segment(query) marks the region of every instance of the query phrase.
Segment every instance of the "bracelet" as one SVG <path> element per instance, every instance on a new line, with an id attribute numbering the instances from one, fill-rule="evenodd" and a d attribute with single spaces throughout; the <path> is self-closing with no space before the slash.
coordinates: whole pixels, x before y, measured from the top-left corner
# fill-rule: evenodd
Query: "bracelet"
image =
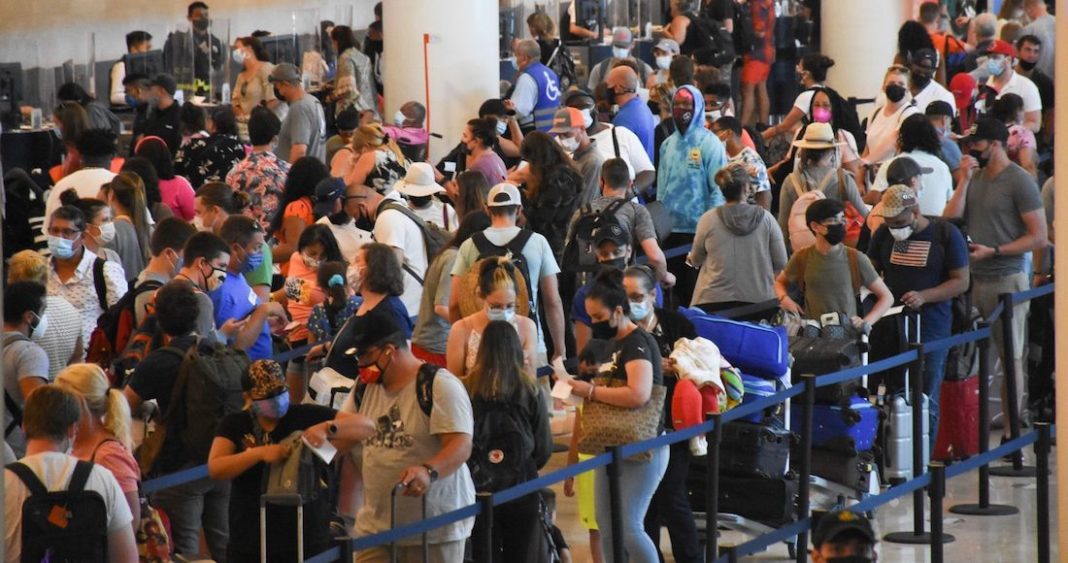
<path id="1" fill-rule="evenodd" d="M 593 396 L 596 385 L 595 383 L 591 383 L 591 385 L 587 394 L 587 400 L 592 401 L 590 402 L 594 401 Z"/>

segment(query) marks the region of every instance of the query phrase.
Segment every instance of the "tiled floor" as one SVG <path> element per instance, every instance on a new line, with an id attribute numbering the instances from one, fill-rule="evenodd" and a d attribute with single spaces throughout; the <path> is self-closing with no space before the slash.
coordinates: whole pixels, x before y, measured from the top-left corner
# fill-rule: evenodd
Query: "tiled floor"
<path id="1" fill-rule="evenodd" d="M 989 517 L 965 516 L 949 513 L 948 508 L 954 504 L 978 502 L 977 473 L 973 472 L 950 480 L 947 484 L 946 511 L 943 530 L 956 537 L 956 541 L 945 546 L 945 561 L 974 563 L 1031 562 L 1036 560 L 1036 492 L 1035 479 L 991 478 L 991 499 L 993 503 L 1008 504 L 1019 507 L 1020 513 L 1010 516 Z M 571 545 L 575 563 L 591 562 L 588 546 L 588 536 L 578 520 L 575 501 L 563 495 L 562 485 L 556 485 L 558 514 L 557 522 Z M 879 509 L 876 514 L 876 531 L 881 536 L 889 532 L 912 530 L 912 496 L 906 496 Z M 881 542 L 877 549 L 880 562 L 930 562 L 928 546 L 911 546 Z M 768 551 L 742 561 L 789 561 L 786 545 L 780 544 Z M 1056 545 L 1056 488 L 1051 475 L 1051 530 Z M 739 544 L 749 539 L 735 532 L 722 531 L 720 545 Z M 553 455 L 545 471 L 551 471 L 566 465 L 566 452 Z M 666 561 L 673 562 L 665 531 L 662 544 Z M 1033 465 L 1033 449 L 1027 447 L 1025 461 Z M 1057 559 L 1057 546 L 1052 545 L 1053 559 Z"/>

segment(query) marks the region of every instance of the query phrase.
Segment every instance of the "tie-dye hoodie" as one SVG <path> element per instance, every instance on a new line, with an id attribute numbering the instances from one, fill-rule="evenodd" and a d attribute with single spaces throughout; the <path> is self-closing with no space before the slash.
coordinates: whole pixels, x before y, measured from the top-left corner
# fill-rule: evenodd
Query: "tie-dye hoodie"
<path id="1" fill-rule="evenodd" d="M 724 204 L 725 200 L 714 180 L 716 174 L 728 161 L 724 145 L 717 137 L 703 126 L 704 114 L 703 96 L 693 85 L 683 85 L 694 97 L 693 117 L 685 135 L 677 130 L 664 141 L 660 148 L 660 158 L 657 176 L 657 198 L 670 212 L 674 220 L 673 233 L 694 233 L 699 218 L 708 210 Z"/>

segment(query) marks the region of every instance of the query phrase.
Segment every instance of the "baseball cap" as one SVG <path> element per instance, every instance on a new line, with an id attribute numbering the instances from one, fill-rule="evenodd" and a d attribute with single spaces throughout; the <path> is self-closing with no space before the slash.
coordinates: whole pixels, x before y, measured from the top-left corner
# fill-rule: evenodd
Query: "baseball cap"
<path id="1" fill-rule="evenodd" d="M 585 129 L 582 113 L 578 110 L 570 107 L 563 107 L 554 114 L 553 121 L 553 125 L 549 132 L 558 134 L 571 132 L 571 128 L 576 128 Z"/>
<path id="2" fill-rule="evenodd" d="M 177 83 L 173 76 L 166 74 L 157 74 L 150 82 L 150 86 L 157 86 L 163 88 L 168 94 L 173 96 L 177 89 Z"/>
<path id="3" fill-rule="evenodd" d="M 242 376 L 242 389 L 247 392 L 252 400 L 260 400 L 270 398 L 285 392 L 288 388 L 282 368 L 276 361 L 267 359 L 253 361 Z"/>
<path id="4" fill-rule="evenodd" d="M 486 202 L 486 207 L 521 206 L 521 196 L 518 189 L 515 185 L 506 182 L 502 182 L 492 187 L 487 197 Z"/>
<path id="5" fill-rule="evenodd" d="M 825 543 L 832 541 L 844 532 L 851 531 L 858 533 L 866 540 L 871 543 L 875 544 L 875 535 L 870 521 L 862 515 L 847 510 L 830 512 L 821 517 L 812 537 L 813 545 L 818 548 Z"/>
<path id="6" fill-rule="evenodd" d="M 907 156 L 900 156 L 893 159 L 887 166 L 887 181 L 890 185 L 910 182 L 912 178 L 925 174 L 929 174 L 933 172 L 932 168 L 920 166 L 915 160 Z"/>
<path id="7" fill-rule="evenodd" d="M 392 313 L 380 310 L 372 310 L 368 314 L 360 316 L 353 316 L 349 322 L 351 329 L 345 332 L 354 336 L 345 342 L 350 347 L 342 351 L 347 356 L 354 357 L 390 338 L 402 332 Z"/>
<path id="8" fill-rule="evenodd" d="M 938 65 L 938 59 L 937 55 L 933 49 L 925 48 L 921 48 L 911 52 L 911 63 L 915 65 L 923 67 L 930 70 L 936 69 Z"/>
<path id="9" fill-rule="evenodd" d="M 620 26 L 613 28 L 612 37 L 612 47 L 628 48 L 632 46 L 633 40 L 633 35 L 629 28 Z"/>
<path id="10" fill-rule="evenodd" d="M 407 196 L 420 197 L 430 196 L 434 194 L 441 193 L 445 191 L 444 187 L 435 182 L 433 169 L 430 164 L 423 162 L 412 163 L 404 178 L 398 181 L 394 185 L 394 189 Z"/>
<path id="11" fill-rule="evenodd" d="M 631 241 L 629 233 L 619 224 L 611 223 L 600 227 L 593 231 L 591 238 L 595 246 L 599 246 L 602 242 L 610 241 L 614 243 L 618 246 L 629 245 Z"/>
<path id="12" fill-rule="evenodd" d="M 674 55 L 680 53 L 680 46 L 676 40 L 665 38 L 660 40 L 655 44 L 654 48 Z"/>
<path id="13" fill-rule="evenodd" d="M 276 82 L 301 83 L 301 74 L 299 69 L 292 63 L 281 63 L 276 65 L 270 74 L 269 79 L 270 82 Z"/>
<path id="14" fill-rule="evenodd" d="M 324 216 L 332 214 L 334 209 L 334 203 L 345 194 L 345 182 L 340 178 L 332 177 L 328 177 L 319 181 L 315 187 L 314 204 L 314 212 L 316 216 Z"/>
<path id="15" fill-rule="evenodd" d="M 981 50 L 980 55 L 1001 54 L 1010 57 L 1015 57 L 1015 51 L 1011 43 L 999 39 L 991 42 L 986 48 Z"/>
<path id="16" fill-rule="evenodd" d="M 353 108 L 347 108 L 337 115 L 335 121 L 336 129 L 340 131 L 353 131 L 359 127 L 359 113 Z"/>
<path id="17" fill-rule="evenodd" d="M 959 141 L 964 142 L 971 142 L 983 140 L 994 141 L 998 141 L 1004 144 L 1007 142 L 1009 134 L 1007 128 L 1001 121 L 987 117 L 979 117 L 974 124 Z"/>
<path id="18" fill-rule="evenodd" d="M 901 184 L 896 184 L 888 188 L 883 194 L 881 201 L 881 206 L 877 215 L 883 217 L 894 217 L 918 205 L 917 196 L 911 187 Z"/>
<path id="19" fill-rule="evenodd" d="M 955 114 L 952 106 L 947 102 L 943 100 L 935 100 L 930 102 L 925 109 L 925 115 L 929 117 L 943 116 L 952 118 Z"/>

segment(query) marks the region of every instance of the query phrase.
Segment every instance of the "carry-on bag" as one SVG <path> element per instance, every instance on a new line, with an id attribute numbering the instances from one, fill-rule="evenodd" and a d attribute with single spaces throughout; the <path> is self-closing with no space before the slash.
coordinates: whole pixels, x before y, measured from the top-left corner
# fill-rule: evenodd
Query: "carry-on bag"
<path id="1" fill-rule="evenodd" d="M 791 446 L 794 440 L 790 431 L 770 425 L 738 421 L 733 421 L 723 425 L 723 440 L 719 450 L 721 473 L 745 477 L 749 476 L 776 479 L 783 477 L 786 472 Z"/>
<path id="2" fill-rule="evenodd" d="M 813 446 L 854 454 L 870 450 L 876 441 L 881 415 L 880 410 L 871 403 L 868 398 L 859 395 L 855 395 L 848 400 L 848 406 L 817 404 L 813 406 L 813 427 L 812 440 Z M 801 428 L 801 408 L 796 406 L 791 410 L 792 428 Z"/>

